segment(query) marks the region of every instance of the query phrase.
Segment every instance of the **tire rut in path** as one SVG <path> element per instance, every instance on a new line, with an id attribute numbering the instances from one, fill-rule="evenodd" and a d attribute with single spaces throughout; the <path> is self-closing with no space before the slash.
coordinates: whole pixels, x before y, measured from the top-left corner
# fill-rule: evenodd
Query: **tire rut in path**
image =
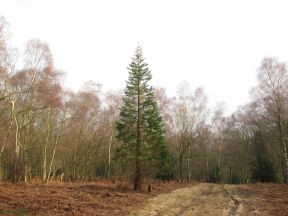
<path id="1" fill-rule="evenodd" d="M 225 195 L 226 195 L 231 199 L 233 203 L 232 207 L 230 207 L 230 216 L 237 216 L 237 210 L 239 209 L 240 205 L 240 201 L 236 198 L 235 197 L 232 193 L 227 190 L 223 184 L 223 190 Z"/>

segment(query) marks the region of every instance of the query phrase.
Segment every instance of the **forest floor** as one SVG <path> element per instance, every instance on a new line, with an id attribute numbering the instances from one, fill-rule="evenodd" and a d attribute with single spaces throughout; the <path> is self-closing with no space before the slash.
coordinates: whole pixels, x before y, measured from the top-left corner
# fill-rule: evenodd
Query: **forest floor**
<path id="1" fill-rule="evenodd" d="M 37 183 L 18 184 L 0 183 L 0 215 L 56 215 L 95 215 L 100 216 L 104 215 L 119 216 L 125 215 L 138 216 L 144 216 L 155 215 L 159 216 L 186 215 L 243 215 L 247 216 L 252 215 L 288 215 L 288 186 L 279 184 L 230 185 L 201 183 L 203 184 L 189 183 L 180 184 L 175 182 L 166 183 L 158 182 L 153 182 L 151 193 L 146 192 L 136 193 L 131 191 L 131 185 L 124 183 L 114 183 L 99 180 L 95 182 L 79 183 L 71 183 L 53 182 L 45 184 Z"/>
<path id="2" fill-rule="evenodd" d="M 197 183 L 186 183 L 182 184 L 175 182 L 164 183 L 160 182 L 152 182 L 152 192 L 132 192 L 132 184 L 128 182 L 111 183 L 110 181 L 98 180 L 94 182 L 76 183 L 51 182 L 44 184 L 35 182 L 33 183 L 20 183 L 16 184 L 6 183 L 0 183 L 0 215 L 17 215 L 30 216 L 34 215 L 41 216 L 79 215 L 100 216 L 120 216 L 128 215 L 131 210 L 142 208 L 148 199 L 152 198 L 160 194 L 171 192 L 173 190 L 186 187 L 191 187 Z"/>

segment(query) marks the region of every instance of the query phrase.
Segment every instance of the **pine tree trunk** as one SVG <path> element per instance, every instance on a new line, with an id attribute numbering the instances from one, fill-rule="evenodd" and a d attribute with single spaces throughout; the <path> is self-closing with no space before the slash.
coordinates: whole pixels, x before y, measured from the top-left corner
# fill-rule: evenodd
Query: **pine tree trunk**
<path id="1" fill-rule="evenodd" d="M 141 178 L 140 162 L 139 160 L 136 160 L 136 167 L 135 174 L 134 187 L 134 191 L 139 191 L 140 188 Z"/>
<path id="2" fill-rule="evenodd" d="M 136 155 L 135 160 L 136 158 L 135 165 L 135 176 L 134 187 L 134 191 L 138 191 L 140 188 L 141 173 L 140 168 L 140 139 L 141 135 L 140 130 L 140 81 L 138 78 L 137 95 L 137 134 L 136 151 Z"/>

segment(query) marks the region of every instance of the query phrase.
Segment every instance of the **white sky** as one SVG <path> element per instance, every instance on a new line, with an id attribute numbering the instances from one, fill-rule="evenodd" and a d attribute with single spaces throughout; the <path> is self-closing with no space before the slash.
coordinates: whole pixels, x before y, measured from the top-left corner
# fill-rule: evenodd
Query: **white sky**
<path id="1" fill-rule="evenodd" d="M 76 90 L 83 85 L 85 81 L 92 80 L 103 84 L 104 89 L 114 89 L 123 88 L 128 75 L 127 67 L 133 54 L 138 42 L 142 45 L 144 53 L 153 75 L 152 85 L 165 87 L 171 97 L 176 94 L 177 85 L 184 80 L 190 84 L 192 89 L 202 85 L 208 95 L 210 108 L 220 101 L 225 101 L 228 113 L 234 111 L 237 107 L 248 101 L 250 88 L 256 83 L 256 71 L 262 58 L 266 56 L 278 57 L 283 61 L 288 60 L 288 2 L 275 0 L 268 1 L 262 0 L 204 0 L 192 1 L 176 0 L 172 1 L 164 0 L 98 0 L 0 0 L 0 16 L 4 16 L 10 24 L 10 30 L 13 35 L 12 42 L 22 53 L 25 42 L 33 38 L 38 38 L 48 43 L 53 53 L 56 68 L 65 71 L 67 75 L 65 85 Z"/>

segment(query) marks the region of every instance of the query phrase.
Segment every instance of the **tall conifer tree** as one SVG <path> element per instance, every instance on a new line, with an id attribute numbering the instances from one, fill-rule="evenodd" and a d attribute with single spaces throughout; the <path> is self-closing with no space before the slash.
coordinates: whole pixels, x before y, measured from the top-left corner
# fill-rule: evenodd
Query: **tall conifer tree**
<path id="1" fill-rule="evenodd" d="M 132 162 L 135 169 L 134 178 L 134 191 L 139 190 L 143 175 L 142 170 L 144 164 L 150 163 L 157 164 L 158 170 L 159 172 L 169 165 L 169 155 L 164 144 L 164 137 L 163 122 L 158 110 L 154 91 L 152 87 L 150 87 L 148 83 L 152 78 L 151 73 L 143 57 L 142 49 L 138 46 L 130 64 L 128 68 L 129 72 L 129 76 L 128 81 L 126 81 L 125 95 L 123 98 L 123 105 L 120 111 L 120 116 L 117 125 L 117 138 L 121 141 L 121 145 L 116 152 L 116 157 L 119 157 L 127 159 Z"/>

